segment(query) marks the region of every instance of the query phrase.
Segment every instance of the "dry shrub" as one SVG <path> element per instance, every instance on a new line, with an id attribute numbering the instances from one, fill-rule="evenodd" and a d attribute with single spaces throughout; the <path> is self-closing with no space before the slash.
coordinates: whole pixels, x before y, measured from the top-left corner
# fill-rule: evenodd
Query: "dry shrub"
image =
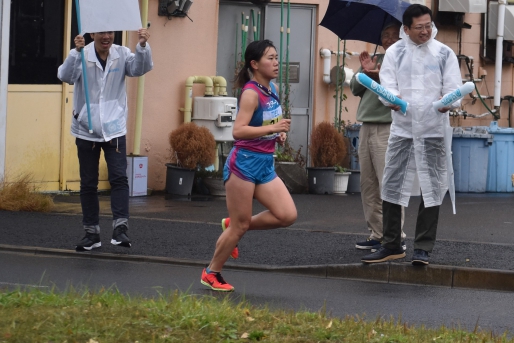
<path id="1" fill-rule="evenodd" d="M 342 136 L 333 125 L 327 122 L 322 122 L 315 127 L 311 134 L 310 156 L 313 167 L 334 167 L 342 162 L 346 154 L 346 148 L 344 140 Z"/>
<path id="2" fill-rule="evenodd" d="M 213 135 L 207 128 L 198 126 L 195 123 L 191 122 L 182 125 L 170 133 L 169 138 L 172 154 L 172 162 L 177 163 L 178 166 L 189 169 L 195 169 L 199 166 L 204 168 L 213 164 L 215 159 L 215 153 L 216 143 Z"/>
<path id="3" fill-rule="evenodd" d="M 38 193 L 36 188 L 32 183 L 32 177 L 27 174 L 20 176 L 17 180 L 11 182 L 5 176 L 4 179 L 0 179 L 0 210 L 13 211 L 50 212 L 54 206 L 54 203 L 52 199 L 49 195 Z"/>

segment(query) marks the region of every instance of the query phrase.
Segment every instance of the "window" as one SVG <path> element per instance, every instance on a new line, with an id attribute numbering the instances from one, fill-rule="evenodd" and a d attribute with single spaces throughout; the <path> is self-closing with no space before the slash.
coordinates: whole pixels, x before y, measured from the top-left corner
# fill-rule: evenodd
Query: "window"
<path id="1" fill-rule="evenodd" d="M 64 19 L 64 1 L 38 0 L 19 0 L 11 2 L 9 61 L 9 84 L 57 84 L 61 83 L 57 76 L 57 68 L 62 62 Z"/>

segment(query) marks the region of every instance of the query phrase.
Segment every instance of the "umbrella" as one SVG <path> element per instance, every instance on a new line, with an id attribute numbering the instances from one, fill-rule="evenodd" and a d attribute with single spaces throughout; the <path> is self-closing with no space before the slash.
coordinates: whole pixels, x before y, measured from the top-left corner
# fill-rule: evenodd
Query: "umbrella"
<path id="1" fill-rule="evenodd" d="M 381 45 L 381 32 L 383 28 L 390 23 L 394 22 L 401 25 L 402 18 L 404 11 L 412 4 L 402 0 L 350 0 L 346 1 L 338 0 L 331 0 L 324 17 L 320 24 L 333 32 L 343 40 L 357 40 L 371 43 Z"/>

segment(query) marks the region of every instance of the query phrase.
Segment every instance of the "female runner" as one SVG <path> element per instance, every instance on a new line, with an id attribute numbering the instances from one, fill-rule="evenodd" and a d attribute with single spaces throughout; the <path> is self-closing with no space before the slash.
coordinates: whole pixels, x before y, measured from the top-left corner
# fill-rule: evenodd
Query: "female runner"
<path id="1" fill-rule="evenodd" d="M 234 146 L 229 155 L 224 167 L 224 179 L 226 191 L 226 199 L 229 217 L 222 220 L 223 231 L 216 244 L 214 255 L 209 265 L 202 272 L 201 283 L 217 291 L 233 291 L 234 287 L 226 282 L 221 275 L 221 269 L 231 254 L 236 259 L 238 255 L 237 244 L 247 230 L 264 230 L 290 226 L 294 223 L 297 217 L 296 207 L 287 189 L 275 172 L 273 156 L 275 149 L 275 143 L 284 144 L 291 120 L 282 118 L 282 112 L 276 86 L 270 81 L 278 76 L 278 55 L 272 42 L 268 40 L 250 42 L 245 53 L 245 64 L 236 77 L 236 86 L 242 88 L 237 116 L 233 128 Z M 252 217 L 252 208 L 253 197 L 268 209 Z"/>

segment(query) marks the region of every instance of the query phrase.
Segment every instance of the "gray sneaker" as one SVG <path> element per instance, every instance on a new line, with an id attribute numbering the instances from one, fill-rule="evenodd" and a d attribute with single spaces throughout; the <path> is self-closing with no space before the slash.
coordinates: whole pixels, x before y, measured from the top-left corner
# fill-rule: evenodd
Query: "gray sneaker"
<path id="1" fill-rule="evenodd" d="M 395 250 L 391 250 L 384 247 L 380 247 L 376 252 L 363 256 L 360 260 L 364 263 L 374 263 L 385 262 L 391 260 L 400 259 L 405 257 L 406 255 L 402 248 Z"/>
<path id="2" fill-rule="evenodd" d="M 98 234 L 90 233 L 86 232 L 85 236 L 83 237 L 81 241 L 76 244 L 76 251 L 90 251 L 93 249 L 101 247 L 100 235 Z"/>
<path id="3" fill-rule="evenodd" d="M 429 254 L 428 252 L 421 249 L 414 249 L 414 251 L 412 259 L 412 265 L 421 265 L 421 266 L 430 264 L 429 263 Z"/>
<path id="4" fill-rule="evenodd" d="M 371 249 L 371 252 L 376 252 L 381 246 L 381 244 L 382 243 L 374 245 Z M 402 241 L 401 244 L 403 251 L 406 251 L 406 246 L 405 241 Z"/>
<path id="5" fill-rule="evenodd" d="M 120 225 L 114 229 L 111 241 L 111 244 L 119 246 L 127 247 L 131 247 L 131 242 L 127 235 L 127 231 L 128 229 L 126 225 Z"/>

